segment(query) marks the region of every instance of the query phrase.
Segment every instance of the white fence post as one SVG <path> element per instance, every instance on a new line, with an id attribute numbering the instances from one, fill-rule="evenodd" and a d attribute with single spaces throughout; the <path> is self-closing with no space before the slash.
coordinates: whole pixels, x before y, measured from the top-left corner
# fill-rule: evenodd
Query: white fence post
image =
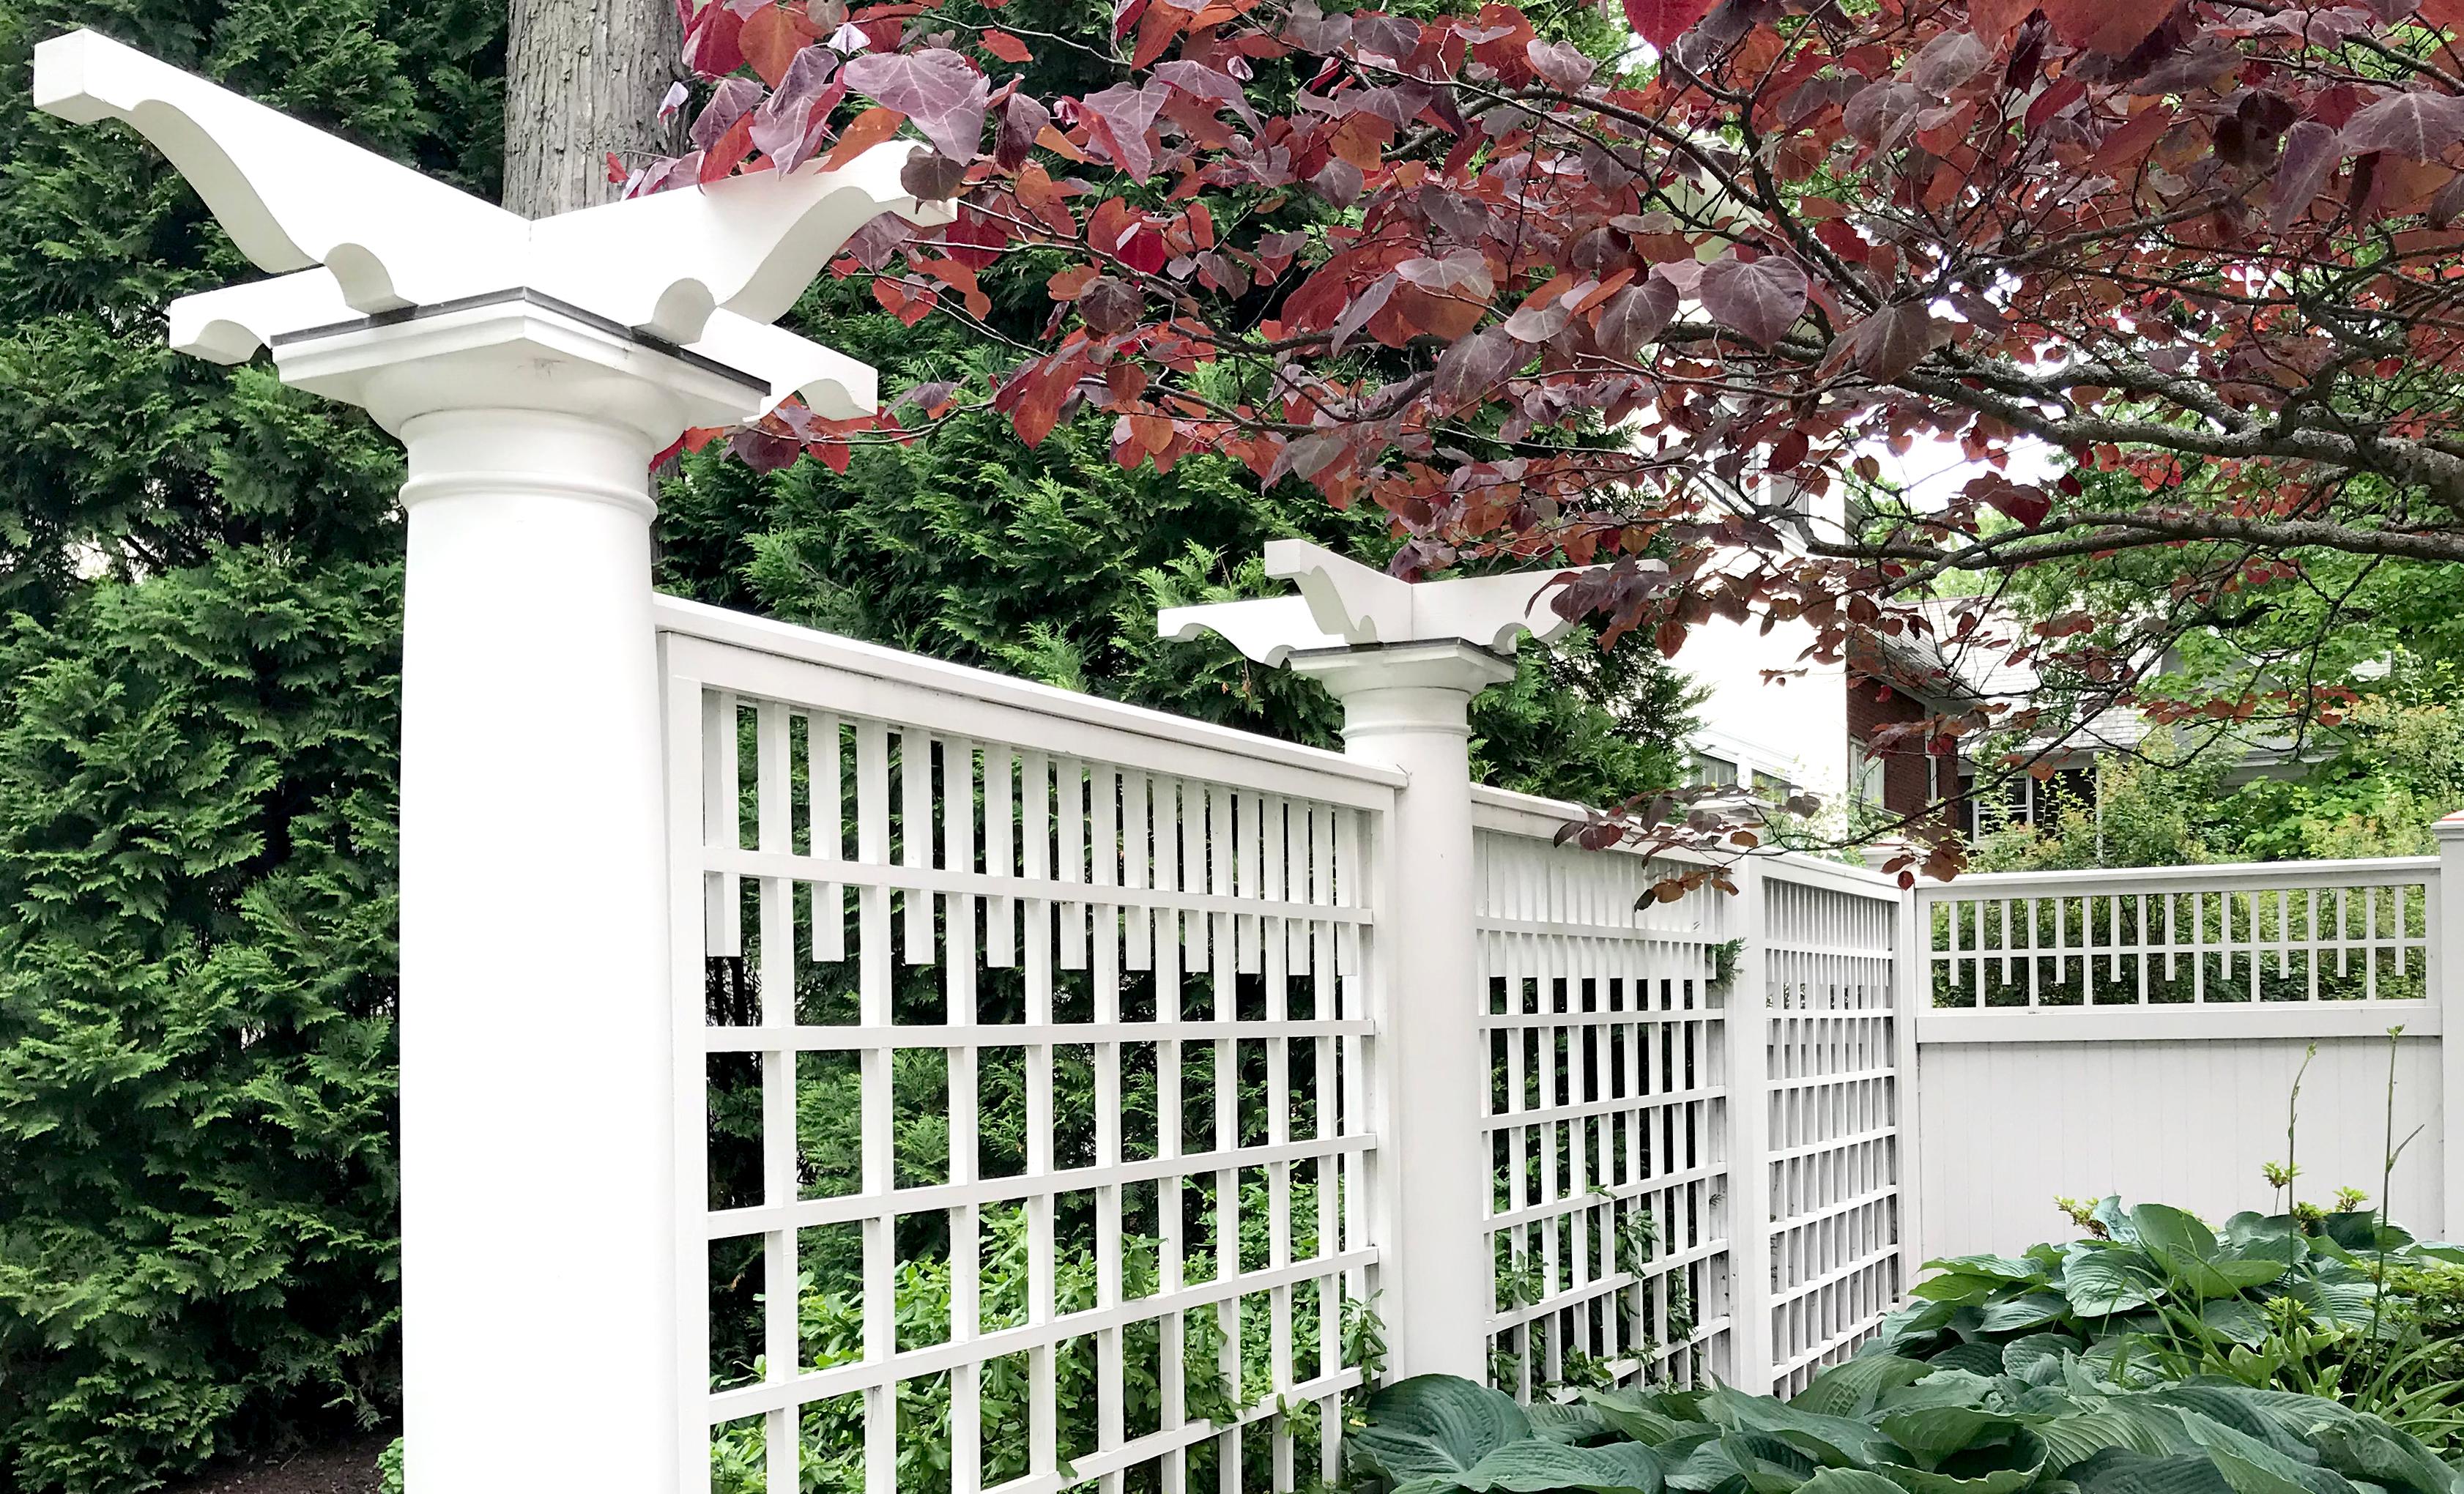
<path id="1" fill-rule="evenodd" d="M 2457 936 L 2464 928 L 2464 811 L 2440 820 L 2432 826 L 2439 853 L 2437 894 L 2432 904 L 2434 920 L 2426 932 L 2431 1000 L 2437 1004 L 2441 1021 L 2438 1038 L 2441 1086 L 2438 1138 L 2441 1149 L 2442 1220 L 2423 1222 L 2447 1239 L 2464 1231 L 2464 1136 L 2459 1136 L 2456 1122 L 2459 1105 L 2464 1103 L 2464 939 Z"/>
<path id="2" fill-rule="evenodd" d="M 1931 1004 L 1932 935 L 1930 912 L 1918 888 L 1901 891 L 1894 951 L 1892 1024 L 1897 1077 L 1893 1088 L 1899 1243 L 1901 1247 L 1900 1285 L 1903 1295 L 1917 1282 L 1925 1254 L 1923 1244 L 1923 1190 L 1920 1126 L 1918 1110 L 1921 1053 L 1917 1036 L 1920 1015 Z"/>
<path id="3" fill-rule="evenodd" d="M 86 31 L 36 47 L 34 101 L 70 121 L 121 120 L 161 145 L 267 278 L 182 298 L 167 310 L 174 348 L 227 363 L 270 347 L 284 383 L 363 408 L 407 447 L 401 863 L 401 1131 L 406 1474 L 413 1494 L 539 1486 L 661 1494 L 707 1460 L 679 1454 L 675 1147 L 659 691 L 650 606 L 649 461 L 685 428 L 755 420 L 795 391 L 842 417 L 872 407 L 872 370 L 766 324 L 845 237 L 885 209 L 948 222 L 895 185 L 907 148 L 886 145 L 836 172 L 777 173 L 531 222 Z"/>
<path id="4" fill-rule="evenodd" d="M 1760 858 L 1748 856 L 1737 867 L 1733 930 L 1741 942 L 1726 999 L 1727 1173 L 1726 1201 L 1730 1265 L 1729 1301 L 1731 1359 L 1727 1381 L 1749 1394 L 1767 1394 L 1773 1384 L 1769 1138 L 1769 1049 L 1770 1013 L 1765 878 Z"/>
<path id="5" fill-rule="evenodd" d="M 1399 795 L 1381 848 L 1373 998 L 1380 1033 L 1373 1047 L 1380 1180 L 1374 1206 L 1390 1370 L 1397 1376 L 1440 1372 L 1485 1381 L 1486 1322 L 1495 1305 L 1484 1224 L 1493 1171 L 1488 1137 L 1481 1123 L 1491 1064 L 1478 1021 L 1483 992 L 1478 988 L 1467 707 L 1479 690 L 1512 677 L 1512 665 L 1463 642 L 1446 642 L 1300 656 L 1293 668 L 1317 678 L 1344 702 L 1346 755 L 1403 770 L 1412 781 Z"/>
<path id="6" fill-rule="evenodd" d="M 1374 1001 L 1379 1030 L 1371 1066 L 1379 1153 L 1372 1231 L 1380 1248 L 1379 1291 L 1393 1374 L 1439 1373 L 1485 1379 L 1487 1323 L 1497 1308 L 1486 1220 L 1497 1181 L 1485 1116 L 1491 1064 L 1481 1018 L 1487 994 L 1479 975 L 1467 709 L 1473 694 L 1514 676 L 1509 654 L 1526 629 L 1550 637 L 1571 625 L 1533 602 L 1546 578 L 1513 574 L 1410 584 L 1302 540 L 1274 540 L 1265 549 L 1267 574 L 1296 581 L 1301 595 L 1167 609 L 1157 619 L 1163 636 L 1185 640 L 1214 630 L 1255 661 L 1314 676 L 1344 703 L 1346 755 L 1408 774 L 1388 826 L 1377 893 Z"/>

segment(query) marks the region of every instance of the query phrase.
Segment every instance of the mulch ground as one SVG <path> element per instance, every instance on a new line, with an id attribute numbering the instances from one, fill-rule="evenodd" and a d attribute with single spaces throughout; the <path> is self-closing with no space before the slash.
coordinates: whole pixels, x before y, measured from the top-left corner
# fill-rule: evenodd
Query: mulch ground
<path id="1" fill-rule="evenodd" d="M 379 1485 L 377 1459 L 395 1435 L 387 1432 L 279 1457 L 270 1457 L 218 1466 L 189 1483 L 173 1485 L 165 1494 L 373 1494 Z"/>

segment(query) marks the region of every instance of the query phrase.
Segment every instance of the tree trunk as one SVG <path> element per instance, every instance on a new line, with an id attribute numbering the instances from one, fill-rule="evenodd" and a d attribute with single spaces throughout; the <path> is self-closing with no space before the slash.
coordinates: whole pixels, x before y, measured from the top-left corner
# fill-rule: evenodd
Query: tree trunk
<path id="1" fill-rule="evenodd" d="M 619 187 L 607 180 L 605 154 L 615 150 L 629 168 L 645 154 L 671 154 L 674 138 L 658 118 L 658 106 L 671 82 L 682 77 L 681 32 L 673 0 L 509 0 L 503 206 L 534 219 L 610 201 Z"/>

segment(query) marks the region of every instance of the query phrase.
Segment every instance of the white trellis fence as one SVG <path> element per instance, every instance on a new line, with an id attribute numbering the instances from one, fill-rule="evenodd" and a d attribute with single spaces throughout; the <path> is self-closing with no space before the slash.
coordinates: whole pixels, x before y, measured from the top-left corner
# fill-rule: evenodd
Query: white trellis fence
<path id="1" fill-rule="evenodd" d="M 1791 1385 L 1852 1348 L 1904 1285 L 1894 976 L 1901 898 L 1868 872 L 1788 856 L 1749 864 L 1740 894 L 1647 895 L 1671 866 L 1554 846 L 1573 805 L 1471 790 L 1475 959 L 1446 989 L 1400 988 L 1383 951 L 1431 915 L 1390 849 L 1408 780 L 1396 770 L 685 604 L 661 603 L 679 1118 L 681 1483 L 780 1492 L 833 1481 L 869 1488 L 1052 1490 L 1067 1485 L 1300 1489 L 1337 1468 L 1342 1399 L 1377 1365 L 1376 1336 L 1425 1347 L 1391 1372 L 1453 1367 L 1527 1395 L 1630 1377 Z M 1409 1232 L 1401 1153 L 1429 1139 L 1397 1120 L 1407 1091 L 1471 1123 L 1440 1138 L 1452 1174 L 1489 1179 L 1453 1227 L 1483 1245 L 1471 1289 L 1442 1296 L 1412 1265 L 1445 1243 Z M 1397 1059 L 1403 1030 L 1460 1018 L 1482 1061 L 1452 1094 Z M 948 1451 L 919 1474 L 918 1443 Z"/>

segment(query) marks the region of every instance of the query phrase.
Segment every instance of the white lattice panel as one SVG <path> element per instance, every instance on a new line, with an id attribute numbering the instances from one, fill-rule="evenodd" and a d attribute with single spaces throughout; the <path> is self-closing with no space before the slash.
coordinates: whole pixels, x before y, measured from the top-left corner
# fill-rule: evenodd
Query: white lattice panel
<path id="1" fill-rule="evenodd" d="M 1349 1310 L 1374 1287 L 1362 1219 L 1368 1160 L 1362 979 L 1374 932 L 1362 870 L 1390 786 L 1283 748 L 1258 758 L 1043 709 L 958 693 L 965 670 L 911 682 L 670 636 L 671 760 L 685 871 L 703 886 L 704 915 L 678 954 L 684 1186 L 711 1201 L 687 1253 L 686 1352 L 721 1490 L 1052 1490 L 1077 1483 L 1292 1490 L 1336 1469 L 1340 1395 L 1360 1380 L 1343 1347 Z"/>
<path id="2" fill-rule="evenodd" d="M 1969 877 L 1923 892 L 1936 1006 L 1977 1008 L 2424 1000 L 2431 937 L 2429 897 L 2436 858 Z"/>
<path id="3" fill-rule="evenodd" d="M 1894 889 L 1863 886 L 1781 859 L 1768 864 L 1760 880 L 1762 956 L 1769 1000 L 1766 1122 L 1774 1394 L 1791 1395 L 1823 1367 L 1847 1356 L 1903 1293 L 1902 1193 L 1894 956 L 1902 902 Z"/>
<path id="4" fill-rule="evenodd" d="M 1509 812 L 1492 793 L 1476 839 L 1484 1028 L 1490 1046 L 1492 1088 L 1484 1115 L 1496 1182 L 1488 1222 L 1493 1288 L 1489 1320 L 1492 1380 L 1527 1399 L 1564 1385 L 1639 1377 L 1691 1384 L 1726 1371 L 1728 1285 L 1723 995 L 1717 990 L 1719 893 L 1700 892 L 1637 909 L 1664 871 L 1639 856 L 1553 847 L 1550 841 L 1565 811 L 1540 802 Z"/>

